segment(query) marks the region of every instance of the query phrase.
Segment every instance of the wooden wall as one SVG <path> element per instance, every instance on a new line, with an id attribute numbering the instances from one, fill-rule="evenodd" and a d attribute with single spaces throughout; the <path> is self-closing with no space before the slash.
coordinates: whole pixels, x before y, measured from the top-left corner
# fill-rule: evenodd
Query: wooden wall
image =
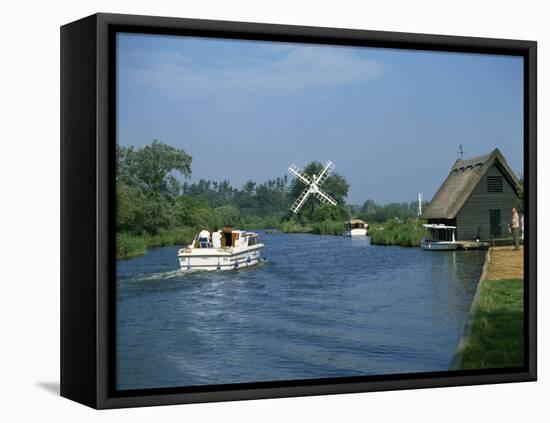
<path id="1" fill-rule="evenodd" d="M 501 237 L 506 237 L 510 236 L 507 227 L 511 220 L 511 211 L 512 207 L 517 207 L 519 200 L 511 184 L 504 175 L 499 166 L 495 163 L 486 173 L 482 178 L 456 217 L 457 235 L 457 240 L 469 240 L 474 239 L 478 236 L 483 240 L 490 240 L 490 209 L 501 209 Z M 487 176 L 502 176 L 504 180 L 502 193 L 490 193 L 487 189 Z"/>

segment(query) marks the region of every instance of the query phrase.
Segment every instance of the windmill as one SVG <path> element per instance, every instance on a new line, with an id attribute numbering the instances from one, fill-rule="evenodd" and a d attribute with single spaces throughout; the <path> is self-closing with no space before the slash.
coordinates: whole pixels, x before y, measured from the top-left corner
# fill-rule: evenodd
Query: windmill
<path id="1" fill-rule="evenodd" d="M 332 205 L 337 205 L 336 201 L 324 192 L 319 186 L 323 184 L 335 167 L 335 166 L 329 159 L 325 164 L 323 169 L 319 175 L 314 174 L 310 177 L 294 164 L 291 165 L 288 169 L 289 172 L 307 186 L 305 189 L 293 204 L 290 209 L 293 213 L 297 214 L 310 195 L 313 194 L 320 202 L 324 204 L 328 203 Z"/>

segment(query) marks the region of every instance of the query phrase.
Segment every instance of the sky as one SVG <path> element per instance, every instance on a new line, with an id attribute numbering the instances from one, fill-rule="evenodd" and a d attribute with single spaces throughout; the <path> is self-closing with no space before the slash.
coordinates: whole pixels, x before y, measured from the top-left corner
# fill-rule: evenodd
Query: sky
<path id="1" fill-rule="evenodd" d="M 256 41 L 228 40 L 210 38 L 119 33 L 117 39 L 117 143 L 126 146 L 143 147 L 155 139 L 184 150 L 193 157 L 191 183 L 200 179 L 228 180 L 238 188 L 250 179 L 259 183 L 285 174 L 292 163 L 302 168 L 312 161 L 334 161 L 336 172 L 345 177 L 350 185 L 348 203 L 361 204 L 368 198 L 380 203 L 414 201 L 421 192 L 427 201 L 434 195 L 458 157 L 458 144 L 464 144 L 464 158 L 475 157 L 499 148 L 518 177 L 523 175 L 523 61 L 522 57 Z"/>

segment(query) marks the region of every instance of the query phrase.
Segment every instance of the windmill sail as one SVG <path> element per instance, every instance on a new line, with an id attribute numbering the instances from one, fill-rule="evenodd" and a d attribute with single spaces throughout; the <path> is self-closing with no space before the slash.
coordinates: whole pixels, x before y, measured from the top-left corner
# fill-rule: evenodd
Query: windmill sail
<path id="1" fill-rule="evenodd" d="M 323 191 L 319 189 L 318 190 L 317 192 L 314 192 L 314 194 L 323 204 L 328 203 L 329 203 L 332 205 L 336 205 L 337 203 L 336 201 L 329 196 Z"/>
<path id="2" fill-rule="evenodd" d="M 304 183 L 304 184 L 309 185 L 312 183 L 311 179 L 298 167 L 294 164 L 292 164 L 288 169 L 288 171 Z"/>
<path id="3" fill-rule="evenodd" d="M 330 160 L 325 163 L 325 165 L 323 169 L 319 175 L 316 180 L 316 183 L 319 185 L 323 184 L 326 179 L 331 174 L 335 167 L 335 166 Z"/>
<path id="4" fill-rule="evenodd" d="M 310 192 L 309 188 L 306 188 L 301 194 L 298 198 L 293 204 L 290 209 L 293 213 L 297 213 L 303 205 L 309 196 Z"/>

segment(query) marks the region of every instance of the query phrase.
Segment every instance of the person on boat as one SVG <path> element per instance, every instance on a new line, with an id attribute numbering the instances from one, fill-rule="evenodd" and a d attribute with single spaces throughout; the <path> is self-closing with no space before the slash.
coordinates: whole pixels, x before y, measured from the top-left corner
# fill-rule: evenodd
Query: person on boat
<path id="1" fill-rule="evenodd" d="M 222 246 L 221 240 L 222 238 L 222 231 L 220 230 L 215 230 L 212 234 L 212 240 L 213 248 L 221 248 Z"/>
<path id="2" fill-rule="evenodd" d="M 199 234 L 199 244 L 200 248 L 210 248 L 210 233 L 205 229 L 203 229 Z"/>
<path id="3" fill-rule="evenodd" d="M 511 225 L 510 225 L 514 241 L 514 250 L 519 250 L 520 238 L 520 221 L 518 213 L 516 209 L 517 208 L 512 208 L 512 214 Z"/>

